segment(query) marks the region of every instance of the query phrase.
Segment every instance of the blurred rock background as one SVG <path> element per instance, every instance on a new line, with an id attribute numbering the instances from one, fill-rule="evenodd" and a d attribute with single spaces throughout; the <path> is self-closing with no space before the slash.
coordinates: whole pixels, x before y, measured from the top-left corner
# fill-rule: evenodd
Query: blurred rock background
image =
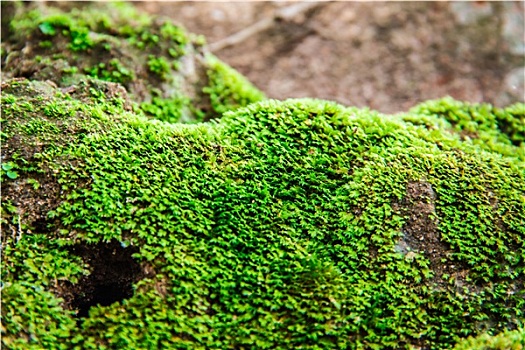
<path id="1" fill-rule="evenodd" d="M 366 106 L 388 113 L 406 110 L 421 101 L 449 95 L 457 99 L 475 102 L 482 101 L 502 105 L 525 100 L 525 87 L 524 1 L 494 2 L 328 2 L 306 3 L 277 1 L 267 2 L 149 2 L 134 2 L 142 11 L 169 16 L 192 32 L 205 35 L 213 53 L 244 74 L 270 97 L 281 99 L 292 97 L 314 97 L 338 101 L 346 105 Z"/>

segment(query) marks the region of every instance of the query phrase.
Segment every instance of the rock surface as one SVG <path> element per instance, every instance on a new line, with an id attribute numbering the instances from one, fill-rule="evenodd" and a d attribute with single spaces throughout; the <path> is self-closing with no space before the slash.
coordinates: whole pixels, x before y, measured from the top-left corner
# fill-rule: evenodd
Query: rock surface
<path id="1" fill-rule="evenodd" d="M 525 341 L 523 326 L 525 307 L 525 105 L 520 103 L 501 108 L 446 99 L 422 103 L 402 114 L 390 115 L 319 100 L 267 100 L 240 107 L 263 96 L 252 85 L 217 59 L 205 57 L 207 83 L 194 96 L 209 96 L 209 111 L 223 116 L 207 123 L 170 123 L 148 115 L 133 78 L 126 82 L 110 82 L 120 69 L 95 77 L 86 77 L 93 67 L 77 69 L 84 76 L 63 80 L 63 65 L 93 52 L 89 39 L 99 24 L 66 24 L 68 33 L 57 33 L 62 14 L 52 17 L 35 14 L 33 21 L 9 39 L 2 52 L 2 65 L 15 77 L 27 61 L 29 76 L 2 81 L 2 266 L 2 346 L 11 349 L 69 349 L 106 348 L 133 349 L 324 348 L 328 349 L 395 348 L 444 349 L 469 336 L 481 336 L 458 343 L 458 349 L 472 349 L 489 338 L 496 350 L 499 343 L 519 349 Z M 65 51 L 59 56 L 36 58 L 37 37 L 42 35 Z M 175 114 L 201 100 L 193 96 L 186 105 L 170 105 Z M 132 15 L 118 25 L 110 31 L 122 32 Z M 151 82 L 158 72 L 150 71 L 141 79 Z M 482 333 L 506 332 L 494 338 Z M 175 88 L 160 84 L 162 93 Z"/>
<path id="2" fill-rule="evenodd" d="M 204 45 L 204 39 L 189 33 L 165 19 L 153 19 L 138 12 L 131 6 L 106 3 L 93 6 L 81 3 L 64 13 L 59 6 L 67 7 L 67 3 L 51 3 L 47 6 L 37 3 L 22 4 L 14 3 L 2 3 L 5 28 L 2 39 L 2 70 L 4 79 L 20 77 L 42 81 L 49 80 L 61 87 L 67 87 L 87 77 L 91 77 L 121 84 L 139 105 L 141 111 L 154 118 L 171 122 L 194 122 L 215 118 L 223 112 L 222 107 L 235 108 L 261 99 L 265 96 L 235 71 L 208 53 Z"/>
<path id="3" fill-rule="evenodd" d="M 319 2 L 316 8 L 288 20 L 277 21 L 269 28 L 233 45 L 213 52 L 240 71 L 272 98 L 311 97 L 334 100 L 344 104 L 373 108 L 386 113 L 403 111 L 420 102 L 449 95 L 456 99 L 474 102 L 487 102 L 502 106 L 517 102 L 524 102 L 525 90 L 522 72 L 517 74 L 517 84 L 507 85 L 507 75 L 524 66 L 525 54 L 524 2 L 519 1 L 491 2 L 478 1 L 472 2 L 388 2 L 379 4 L 374 2 Z M 263 2 L 186 2 L 177 3 L 149 2 L 135 3 L 138 7 L 150 13 L 161 13 L 182 23 L 193 32 L 205 35 L 212 46 L 254 24 L 272 17 L 277 11 L 293 6 L 294 2 L 281 1 Z"/>

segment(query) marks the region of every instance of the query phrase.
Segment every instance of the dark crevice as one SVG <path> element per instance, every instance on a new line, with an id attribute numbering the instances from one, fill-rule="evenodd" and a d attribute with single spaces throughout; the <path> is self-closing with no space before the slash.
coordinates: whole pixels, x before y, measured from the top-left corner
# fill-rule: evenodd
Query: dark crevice
<path id="1" fill-rule="evenodd" d="M 132 255 L 138 252 L 138 247 L 125 247 L 115 239 L 107 243 L 100 243 L 88 245 L 76 245 L 71 248 L 71 253 L 80 257 L 89 266 L 90 274 L 81 278 L 76 284 L 69 284 L 62 287 L 62 295 L 68 308 L 76 311 L 76 318 L 88 317 L 90 308 L 97 305 L 107 306 L 131 297 L 133 293 L 133 285 L 145 277 L 145 273 L 138 262 L 133 259 Z"/>

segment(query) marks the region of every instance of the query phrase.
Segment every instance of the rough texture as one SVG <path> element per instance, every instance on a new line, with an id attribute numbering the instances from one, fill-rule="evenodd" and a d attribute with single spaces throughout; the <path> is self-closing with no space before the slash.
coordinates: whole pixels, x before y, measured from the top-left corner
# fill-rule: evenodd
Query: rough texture
<path id="1" fill-rule="evenodd" d="M 60 6 L 67 7 L 69 3 L 35 3 L 24 5 L 17 2 L 3 3 L 2 62 L 3 78 L 23 77 L 34 80 L 51 81 L 61 87 L 67 87 L 87 77 L 92 77 L 121 84 L 139 104 L 139 109 L 147 115 L 157 119 L 172 122 L 192 122 L 212 119 L 222 114 L 223 110 L 217 110 L 217 99 L 230 109 L 260 100 L 265 97 L 244 78 L 208 53 L 204 45 L 204 38 L 189 34 L 181 27 L 164 18 L 153 19 L 140 14 L 130 5 L 109 3 L 94 5 L 80 3 L 67 13 Z"/>
<path id="2" fill-rule="evenodd" d="M 2 206 L 2 346 L 9 349 L 239 349 L 244 348 L 271 349 L 450 348 L 467 336 L 481 336 L 458 343 L 458 349 L 475 349 L 484 339 L 518 349 L 524 340 L 525 301 L 525 104 L 516 104 L 503 108 L 461 102 L 448 98 L 422 103 L 405 113 L 389 115 L 318 100 L 263 101 L 237 108 L 262 97 L 246 80 L 219 61 L 211 57 L 204 91 L 215 113 L 225 112 L 222 118 L 199 124 L 170 123 L 147 117 L 140 98 L 129 85 L 81 76 L 69 85 L 39 76 L 47 65 L 33 71 L 30 79 L 19 78 L 2 81 Z M 46 17 L 31 23 L 50 35 L 57 23 Z M 22 49 L 1 54 L 5 57 L 29 54 Z M 69 37 L 65 52 L 82 43 Z M 20 45 L 14 38 L 6 45 Z"/>
<path id="3" fill-rule="evenodd" d="M 484 334 L 477 337 L 470 337 L 462 341 L 455 346 L 453 350 L 521 350 L 525 348 L 525 330 L 523 328 L 513 331 L 507 331 L 495 336 L 489 336 L 488 334 Z"/>
<path id="4" fill-rule="evenodd" d="M 10 348 L 252 348 L 375 348 L 412 346 L 437 349 L 452 346 L 460 337 L 520 327 L 524 316 L 525 187 L 523 142 L 513 146 L 512 139 L 524 134 L 502 133 L 498 117 L 522 124 L 525 113 L 523 104 L 501 109 L 446 100 L 426 103 L 403 115 L 389 116 L 315 100 L 266 101 L 228 113 L 219 122 L 195 126 L 157 122 L 125 111 L 125 95 L 111 95 L 111 83 L 87 82 L 65 93 L 46 83 L 17 80 L 3 84 L 3 233 L 3 343 Z M 486 133 L 478 126 L 480 139 L 497 136 L 493 143 L 477 143 L 472 138 L 464 139 L 457 126 L 473 119 L 494 124 Z M 21 186 L 29 198 L 53 198 L 51 211 L 46 212 L 17 195 Z M 450 115 L 460 118 L 451 124 Z"/>
<path id="5" fill-rule="evenodd" d="M 287 20 L 276 21 L 271 27 L 233 45 L 213 52 L 241 72 L 272 98 L 311 97 L 329 99 L 348 105 L 367 107 L 387 113 L 403 111 L 420 102 L 449 95 L 456 99 L 474 102 L 488 102 L 501 106 L 525 101 L 525 76 L 524 1 L 492 2 L 488 1 L 456 2 L 364 2 L 337 1 L 333 2 L 319 2 L 317 8 Z M 211 45 L 221 41 L 258 22 L 270 18 L 278 11 L 294 5 L 292 1 L 250 2 L 202 2 L 184 1 L 173 3 L 147 1 L 135 5 L 149 13 L 161 13 L 185 24 L 193 32 L 205 35 Z"/>

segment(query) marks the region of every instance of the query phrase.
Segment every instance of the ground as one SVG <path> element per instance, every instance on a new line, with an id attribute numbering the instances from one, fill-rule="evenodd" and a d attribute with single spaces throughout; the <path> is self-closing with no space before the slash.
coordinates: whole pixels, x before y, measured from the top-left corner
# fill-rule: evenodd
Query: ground
<path id="1" fill-rule="evenodd" d="M 270 97 L 281 99 L 289 97 L 315 97 L 337 101 L 344 104 L 370 108 L 389 113 L 403 111 L 420 102 L 449 95 L 457 99 L 475 102 L 488 102 L 501 106 L 524 101 L 525 58 L 523 2 L 479 2 L 466 3 L 456 2 L 394 2 L 390 3 L 344 2 L 320 2 L 317 7 L 290 19 L 277 22 L 270 27 L 228 47 L 213 51 L 219 57 L 242 73 Z M 212 46 L 248 27 L 272 16 L 277 10 L 293 6 L 293 2 L 277 1 L 273 2 L 176 2 L 142 2 L 135 5 L 150 13 L 161 14 L 174 19 L 195 33 L 204 34 Z"/>

